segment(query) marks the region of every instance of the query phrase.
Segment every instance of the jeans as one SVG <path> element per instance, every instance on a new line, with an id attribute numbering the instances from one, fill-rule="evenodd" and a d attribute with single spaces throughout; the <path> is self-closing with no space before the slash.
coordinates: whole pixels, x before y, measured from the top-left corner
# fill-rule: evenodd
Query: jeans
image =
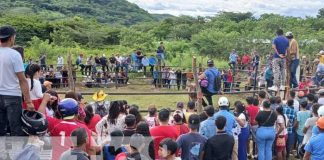
<path id="1" fill-rule="evenodd" d="M 11 136 L 23 136 L 24 134 L 21 128 L 22 126 L 21 118 L 22 110 L 22 97 L 18 96 L 14 96 L 0 95 L 0 136 L 5 136 L 7 132 L 7 127 L 10 127 L 10 130 Z"/>
<path id="2" fill-rule="evenodd" d="M 290 85 L 294 88 L 298 87 L 298 84 L 296 76 L 296 72 L 299 65 L 299 59 L 295 59 L 291 61 L 290 66 L 291 79 L 290 80 Z"/>
<path id="3" fill-rule="evenodd" d="M 275 139 L 275 130 L 273 126 L 269 127 L 263 127 L 263 126 L 258 128 L 256 134 L 256 138 L 258 149 L 258 160 L 272 160 L 272 146 Z"/>
<path id="4" fill-rule="evenodd" d="M 247 160 L 247 144 L 249 137 L 249 131 L 250 133 L 249 127 L 244 127 L 246 128 L 241 128 L 241 132 L 238 137 L 238 159 L 241 160 Z"/>
<path id="5" fill-rule="evenodd" d="M 213 105 L 212 96 L 216 94 L 215 93 L 211 93 L 211 92 L 206 89 L 208 88 L 201 87 L 202 92 L 206 99 L 208 103 L 208 105 L 204 100 L 203 98 L 202 101 L 202 105 L 205 106 L 209 105 Z"/>
<path id="6" fill-rule="evenodd" d="M 291 151 L 293 146 L 295 142 L 295 134 L 297 134 L 293 131 L 292 133 L 288 133 L 288 137 L 286 145 L 287 156 L 289 156 L 290 151 Z"/>

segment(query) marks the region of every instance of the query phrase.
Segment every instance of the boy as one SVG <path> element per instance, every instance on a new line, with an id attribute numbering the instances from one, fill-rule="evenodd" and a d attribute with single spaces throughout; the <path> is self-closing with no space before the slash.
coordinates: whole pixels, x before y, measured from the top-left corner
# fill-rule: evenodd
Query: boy
<path id="1" fill-rule="evenodd" d="M 87 153 L 83 151 L 86 149 L 86 144 L 88 140 L 88 138 L 86 130 L 83 128 L 77 128 L 79 129 L 75 129 L 71 134 L 71 139 L 73 146 L 71 149 L 66 151 L 61 155 L 60 160 L 71 160 L 75 159 L 80 160 L 89 160 L 89 157 Z"/>
<path id="2" fill-rule="evenodd" d="M 134 134 L 135 134 L 136 128 L 136 118 L 133 114 L 129 114 L 125 117 L 125 121 L 126 127 L 123 131 L 123 135 L 125 136 L 124 143 L 124 144 L 128 144 L 129 142 L 130 137 Z"/>
<path id="3" fill-rule="evenodd" d="M 305 108 L 307 108 L 307 104 L 309 104 L 305 101 L 304 101 L 300 103 L 300 111 L 297 112 L 297 121 L 295 121 L 295 125 L 297 134 L 297 139 L 298 145 L 301 145 L 303 140 L 304 135 L 303 130 L 305 124 L 307 119 L 310 118 L 311 114 L 312 113 Z"/>
<path id="4" fill-rule="evenodd" d="M 159 143 L 159 148 L 158 153 L 161 158 L 165 160 L 177 160 L 180 158 L 176 158 L 176 154 L 177 148 L 178 147 L 176 142 L 169 138 L 167 138 L 163 140 Z"/>
<path id="5" fill-rule="evenodd" d="M 183 114 L 185 114 L 185 120 L 187 121 L 189 118 L 189 116 L 195 113 L 196 113 L 195 108 L 195 102 L 193 101 L 189 101 L 187 105 L 187 111 Z"/>
<path id="6" fill-rule="evenodd" d="M 230 54 L 229 59 L 229 63 L 228 63 L 231 69 L 235 68 L 235 67 L 237 63 L 237 58 L 238 56 L 235 49 L 234 48 Z"/>

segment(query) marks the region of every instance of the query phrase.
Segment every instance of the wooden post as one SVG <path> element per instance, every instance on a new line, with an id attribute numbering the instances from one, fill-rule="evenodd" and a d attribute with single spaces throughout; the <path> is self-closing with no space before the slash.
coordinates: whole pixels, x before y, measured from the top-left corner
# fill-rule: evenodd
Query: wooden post
<path id="1" fill-rule="evenodd" d="M 161 59 L 158 59 L 158 71 L 159 75 L 158 73 L 159 77 L 158 78 L 159 82 L 157 82 L 161 85 L 160 86 L 158 85 L 159 88 L 163 88 L 163 84 L 164 85 L 162 81 L 162 73 L 163 75 L 162 70 L 162 63 Z"/>
<path id="2" fill-rule="evenodd" d="M 73 91 L 74 93 L 75 91 L 75 85 L 72 72 L 73 72 L 73 68 L 72 63 L 71 54 L 69 51 L 67 63 L 68 63 L 68 81 L 69 89 Z"/>
<path id="3" fill-rule="evenodd" d="M 197 71 L 196 58 L 194 55 L 192 61 L 192 66 L 194 79 L 196 90 L 197 100 L 198 104 L 197 102 L 197 107 L 198 113 L 202 113 L 203 109 L 202 108 L 202 94 L 201 89 L 198 82 L 198 75 Z"/>

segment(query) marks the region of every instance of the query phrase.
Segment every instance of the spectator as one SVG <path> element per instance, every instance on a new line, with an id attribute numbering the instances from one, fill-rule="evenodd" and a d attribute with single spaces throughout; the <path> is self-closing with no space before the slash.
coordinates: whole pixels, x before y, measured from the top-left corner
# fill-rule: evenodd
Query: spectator
<path id="1" fill-rule="evenodd" d="M 62 68 L 64 64 L 64 60 L 62 56 L 60 55 L 59 54 L 57 61 L 57 69 L 59 72 Z"/>
<path id="2" fill-rule="evenodd" d="M 142 154 L 142 152 L 145 146 L 145 139 L 143 135 L 139 134 L 133 134 L 130 139 L 130 144 L 129 142 L 130 149 L 128 153 L 121 153 L 117 155 L 115 159 L 118 160 L 123 160 L 127 159 L 136 160 L 147 160 L 147 156 L 146 158 L 145 155 Z"/>
<path id="3" fill-rule="evenodd" d="M 226 125 L 225 130 L 227 134 L 232 135 L 233 135 L 232 129 L 236 127 L 236 123 L 234 115 L 229 112 L 229 102 L 227 98 L 225 97 L 220 97 L 218 101 L 218 103 L 220 110 L 216 113 L 214 114 L 213 118 L 215 119 L 219 116 L 224 116 L 226 119 Z"/>
<path id="4" fill-rule="evenodd" d="M 165 55 L 166 51 L 165 53 L 165 48 L 162 41 L 161 43 L 160 41 L 160 45 L 157 49 L 157 54 L 156 55 L 157 59 L 161 60 L 161 65 L 162 63 L 164 67 L 165 65 Z"/>
<path id="5" fill-rule="evenodd" d="M 200 134 L 208 139 L 209 138 L 215 135 L 216 134 L 216 130 L 215 121 L 213 117 L 213 116 L 215 112 L 215 108 L 214 110 L 213 106 L 208 106 L 204 108 L 204 112 L 208 117 L 207 119 L 201 122 L 199 130 L 199 134 Z"/>
<path id="6" fill-rule="evenodd" d="M 39 79 L 41 71 L 41 69 L 39 65 L 35 64 L 30 64 L 32 65 L 28 65 L 25 71 L 25 74 L 27 78 L 31 99 L 34 105 L 36 110 L 38 110 L 40 104 L 42 100 L 43 95 L 42 91 L 42 87 L 40 82 Z M 25 105 L 24 106 L 25 108 Z"/>
<path id="7" fill-rule="evenodd" d="M 256 116 L 256 120 L 258 123 L 259 127 L 257 130 L 256 134 L 256 138 L 258 149 L 258 159 L 261 160 L 272 160 L 272 145 L 275 139 L 276 134 L 275 132 L 274 125 L 277 119 L 277 115 L 270 108 L 270 102 L 267 100 L 262 103 L 263 107 L 263 110 L 259 111 L 258 115 Z"/>
<path id="8" fill-rule="evenodd" d="M 148 113 L 149 113 L 146 117 L 145 119 L 147 124 L 149 125 L 149 128 L 152 128 L 159 125 L 158 119 L 157 116 L 157 110 L 155 106 L 156 105 L 150 105 L 148 109 Z"/>
<path id="9" fill-rule="evenodd" d="M 84 72 L 85 66 L 83 62 L 83 53 L 80 53 L 78 57 L 77 56 L 76 65 L 79 66 L 80 66 L 80 70 L 82 75 L 84 75 Z"/>
<path id="10" fill-rule="evenodd" d="M 288 138 L 287 136 L 286 153 L 286 158 L 289 158 L 290 153 L 293 146 L 295 142 L 295 134 L 294 125 L 296 117 L 296 113 L 294 109 L 294 101 L 295 100 L 291 99 L 287 101 L 287 105 L 284 105 L 283 109 L 283 113 L 287 116 L 287 134 Z"/>
<path id="11" fill-rule="evenodd" d="M 154 156 L 155 158 L 154 149 L 154 145 L 150 132 L 148 124 L 144 122 L 141 122 L 137 125 L 136 129 L 136 133 L 139 134 L 143 135 L 144 136 L 146 140 L 146 141 L 145 145 L 146 143 L 145 150 L 142 152 L 145 156 L 149 157 L 154 160 L 155 159 Z"/>
<path id="12" fill-rule="evenodd" d="M 273 74 L 272 67 L 267 67 L 265 73 L 265 79 L 267 84 L 267 88 L 274 86 L 273 85 Z"/>
<path id="13" fill-rule="evenodd" d="M 276 147 L 277 159 L 280 160 L 286 159 L 286 148 L 287 134 L 288 118 L 284 113 L 283 111 L 283 107 L 281 106 L 277 108 L 276 109 L 277 118 L 276 127 Z"/>
<path id="14" fill-rule="evenodd" d="M 40 57 L 40 61 L 39 59 L 40 63 L 41 70 L 46 71 L 47 71 L 46 62 L 46 55 L 44 54 L 43 53 Z"/>
<path id="15" fill-rule="evenodd" d="M 62 83 L 64 88 L 67 87 L 68 87 L 68 71 L 65 65 L 64 65 L 62 70 L 60 70 L 62 77 Z"/>
<path id="16" fill-rule="evenodd" d="M 299 110 L 299 102 L 296 97 L 296 92 L 294 91 L 290 91 L 290 97 L 293 101 L 294 112 L 295 110 L 296 114 Z"/>
<path id="17" fill-rule="evenodd" d="M 115 72 L 115 71 L 117 60 L 116 58 L 113 53 L 112 55 L 109 59 L 110 65 L 109 63 L 109 67 L 111 72 Z"/>
<path id="18" fill-rule="evenodd" d="M 278 29 L 276 33 L 277 35 L 277 36 L 273 41 L 273 43 L 272 48 L 273 48 L 275 52 L 273 58 L 272 66 L 274 75 L 274 86 L 268 89 L 277 91 L 279 86 L 280 88 L 278 89 L 284 89 L 283 87 L 285 83 L 286 79 L 285 80 L 286 62 L 287 50 L 289 46 L 289 42 L 287 38 L 283 36 L 283 31 L 282 29 Z"/>
<path id="19" fill-rule="evenodd" d="M 196 105 L 194 101 L 189 101 L 187 105 L 187 109 L 185 113 L 184 112 L 185 118 L 185 120 L 188 120 L 190 115 L 193 114 L 197 113 L 196 112 L 195 107 L 196 109 Z"/>
<path id="20" fill-rule="evenodd" d="M 215 124 L 217 128 L 217 134 L 208 139 L 205 145 L 204 151 L 203 154 L 203 159 L 206 160 L 216 160 L 214 159 L 221 160 L 230 160 L 231 158 L 232 152 L 234 145 L 234 138 L 232 135 L 228 135 L 225 129 L 225 126 L 227 122 L 226 118 L 223 116 L 218 116 L 215 121 Z"/>
<path id="21" fill-rule="evenodd" d="M 146 78 L 147 74 L 146 75 L 147 68 L 149 65 L 149 59 L 145 56 L 147 55 L 144 55 L 141 62 L 143 66 L 143 71 L 144 71 L 143 75 L 144 73 L 144 78 Z"/>
<path id="22" fill-rule="evenodd" d="M 262 112 L 263 108 L 263 102 L 266 101 L 266 92 L 264 91 L 259 91 L 258 95 L 259 107 L 259 108 Z"/>
<path id="23" fill-rule="evenodd" d="M 307 96 L 307 101 L 308 101 L 306 109 L 308 110 L 312 110 L 312 107 L 315 102 L 316 104 L 316 99 L 315 101 L 316 98 L 314 94 L 311 93 L 307 94 L 306 98 Z"/>
<path id="24" fill-rule="evenodd" d="M 107 96 L 107 94 L 106 94 L 101 90 L 99 91 L 95 93 L 94 93 L 93 97 L 92 97 L 95 102 L 90 103 L 94 109 L 95 113 L 95 114 L 99 114 L 101 117 L 105 117 L 103 116 L 107 115 L 108 109 L 110 105 L 108 100 L 107 102 L 106 100 L 105 100 Z M 115 102 L 117 103 L 113 103 L 117 105 L 119 103 Z"/>
<path id="25" fill-rule="evenodd" d="M 248 116 L 249 120 L 247 121 L 249 121 L 253 131 L 254 131 L 254 134 L 256 130 L 258 125 L 256 121 L 255 120 L 256 117 L 259 111 L 258 103 L 259 103 L 258 99 L 251 97 L 247 97 L 246 100 L 247 104 L 246 109 L 247 114 L 248 112 L 249 118 Z"/>
<path id="26" fill-rule="evenodd" d="M 85 152 L 84 151 L 86 148 L 86 144 L 88 140 L 88 136 L 86 130 L 83 128 L 77 128 L 79 129 L 75 129 L 71 134 L 71 139 L 73 146 L 71 149 L 66 151 L 61 155 L 60 160 L 69 160 L 73 159 L 82 160 L 88 160 L 90 159 L 89 155 Z"/>
<path id="27" fill-rule="evenodd" d="M 307 144 L 312 136 L 312 129 L 315 125 L 316 128 L 316 122 L 319 118 L 318 114 L 318 110 L 320 106 L 320 104 L 314 104 L 312 112 L 312 117 L 308 118 L 305 123 L 303 130 L 304 136 L 302 144 Z"/>
<path id="28" fill-rule="evenodd" d="M 206 144 L 207 139 L 198 133 L 199 126 L 200 122 L 200 118 L 199 115 L 195 114 L 191 114 L 188 121 L 190 132 L 182 135 L 177 139 L 177 144 L 179 148 L 181 151 L 181 159 L 186 160 L 192 159 L 197 160 L 199 160 L 202 156 L 202 154 L 201 154 L 204 148 L 205 142 Z"/>
<path id="29" fill-rule="evenodd" d="M 90 76 L 92 71 L 92 64 L 93 66 L 92 61 L 92 57 L 93 59 L 92 54 L 91 56 L 87 58 L 85 68 L 85 74 L 86 76 Z"/>
<path id="30" fill-rule="evenodd" d="M 186 125 L 183 121 L 184 119 L 184 115 L 182 111 L 178 110 L 176 110 L 173 115 L 173 125 L 176 130 L 177 130 L 177 134 L 180 135 L 185 134 L 189 132 L 189 127 L 188 129 L 187 123 Z"/>
<path id="31" fill-rule="evenodd" d="M 111 135 L 111 141 L 110 143 L 103 146 L 103 159 L 106 160 L 115 160 L 115 159 L 118 154 L 125 153 L 127 152 L 127 149 L 123 146 L 122 145 L 124 141 L 124 136 L 122 131 L 120 130 L 115 130 L 113 131 L 112 131 L 110 135 Z"/>
<path id="32" fill-rule="evenodd" d="M 10 136 L 20 136 L 24 135 L 21 129 L 21 115 L 22 111 L 21 107 L 22 101 L 22 92 L 24 97 L 24 101 L 26 104 L 28 110 L 34 110 L 34 106 L 31 99 L 29 91 L 28 82 L 25 77 L 24 73 L 23 63 L 21 55 L 16 51 L 10 48 L 15 42 L 15 37 L 16 33 L 15 29 L 10 26 L 4 26 L 0 28 L 0 65 L 2 66 L 0 69 L 0 80 L 1 84 L 0 91 L 0 99 L 1 97 L 0 106 L 0 136 L 6 135 L 7 127 L 10 127 Z M 7 114 L 9 113 L 16 113 L 14 114 Z"/>
<path id="33" fill-rule="evenodd" d="M 162 140 L 159 145 L 159 153 L 158 153 L 161 158 L 167 160 L 178 160 L 180 159 L 176 158 L 176 152 L 178 148 L 178 146 L 176 142 L 170 138 L 165 138 L 167 139 Z"/>
<path id="34" fill-rule="evenodd" d="M 152 55 L 151 55 L 149 59 L 148 58 L 149 62 L 151 76 L 153 76 L 153 74 L 154 68 L 157 62 L 155 57 Z"/>
<path id="35" fill-rule="evenodd" d="M 42 84 L 46 87 L 46 91 L 52 90 L 52 82 L 48 81 L 46 81 Z"/>
<path id="36" fill-rule="evenodd" d="M 307 107 L 307 102 L 303 101 L 305 102 L 301 102 L 300 107 L 300 111 L 297 112 L 297 118 L 295 122 L 296 122 L 295 124 L 297 135 L 297 141 L 298 145 L 301 145 L 303 140 L 304 134 L 303 130 L 304 128 L 305 123 L 308 118 L 310 118 L 311 114 L 311 112 L 306 109 Z"/>
<path id="37" fill-rule="evenodd" d="M 230 54 L 229 59 L 229 63 L 228 63 L 231 69 L 235 69 L 236 68 L 237 60 L 238 56 L 236 51 L 234 48 Z"/>
<path id="38" fill-rule="evenodd" d="M 52 97 L 46 106 L 46 115 L 50 117 L 60 117 L 56 115 L 58 114 L 58 106 L 59 98 L 58 94 L 54 91 L 52 90 L 50 90 L 45 93 L 50 94 L 51 98 Z"/>
<path id="39" fill-rule="evenodd" d="M 125 137 L 130 137 L 135 133 L 136 129 L 136 118 L 133 114 L 129 114 L 125 117 L 125 121 L 126 127 L 127 128 L 123 129 L 123 133 Z M 125 143 L 128 144 L 128 142 Z"/>
<path id="40" fill-rule="evenodd" d="M 318 103 L 322 105 L 324 105 L 324 89 L 320 89 L 318 92 L 319 96 Z"/>
<path id="41" fill-rule="evenodd" d="M 243 70 L 247 67 L 248 67 L 251 61 L 251 57 L 247 54 L 245 53 L 242 57 L 242 70 Z"/>
<path id="42" fill-rule="evenodd" d="M 319 160 L 324 159 L 324 146 L 323 148 L 324 142 L 323 144 L 324 140 L 324 117 L 322 117 L 318 119 L 316 124 L 319 129 L 320 134 L 318 136 L 311 138 L 309 142 L 305 147 L 305 152 L 304 159 L 307 160 L 313 159 L 314 160 Z"/>
<path id="43" fill-rule="evenodd" d="M 87 105 L 85 108 L 86 117 L 85 117 L 84 121 L 87 126 L 91 131 L 96 133 L 96 128 L 95 128 L 97 124 L 101 119 L 101 116 L 99 114 L 95 114 L 92 106 L 91 105 Z"/>
<path id="44" fill-rule="evenodd" d="M 287 57 L 290 63 L 289 62 L 290 72 L 290 86 L 292 86 L 292 88 L 297 88 L 298 86 L 297 78 L 296 77 L 297 69 L 299 65 L 299 49 L 298 42 L 295 40 L 292 32 L 288 32 L 287 31 L 286 36 L 289 41 L 289 46 L 287 54 Z"/>
<path id="45" fill-rule="evenodd" d="M 161 109 L 158 115 L 160 126 L 157 126 L 150 129 L 151 136 L 154 138 L 154 146 L 155 158 L 156 158 L 160 157 L 158 155 L 159 145 L 162 140 L 166 138 L 170 138 L 176 140 L 179 135 L 178 135 L 176 130 L 173 126 L 169 126 L 168 123 L 169 121 L 170 111 L 166 109 Z"/>
<path id="46" fill-rule="evenodd" d="M 128 112 L 129 114 L 133 114 L 135 116 L 136 120 L 136 126 L 140 121 L 144 120 L 143 119 L 140 113 L 139 112 L 139 107 L 136 105 L 131 105 L 131 106 Z"/>
<path id="47" fill-rule="evenodd" d="M 245 107 L 242 103 L 237 103 L 237 105 L 235 105 L 234 111 L 236 116 L 236 120 L 240 126 L 240 133 L 238 136 L 238 159 L 241 160 L 247 160 L 247 150 L 249 134 L 250 131 L 248 125 L 248 120 L 249 118 L 246 112 Z"/>

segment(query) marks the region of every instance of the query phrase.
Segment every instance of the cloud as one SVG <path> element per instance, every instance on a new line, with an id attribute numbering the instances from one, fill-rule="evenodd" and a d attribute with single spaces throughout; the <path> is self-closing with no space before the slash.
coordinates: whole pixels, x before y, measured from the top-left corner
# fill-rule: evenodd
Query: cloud
<path id="1" fill-rule="evenodd" d="M 177 16 L 181 15 L 202 16 L 211 16 L 216 14 L 221 11 L 242 12 L 251 12 L 258 16 L 265 13 L 271 13 L 280 14 L 288 16 L 302 17 L 309 16 L 316 16 L 319 9 L 324 7 L 324 0 L 270 0 L 208 0 L 128 0 L 128 1 L 136 4 L 151 13 L 160 13 L 158 14 L 166 13 L 171 14 Z"/>

